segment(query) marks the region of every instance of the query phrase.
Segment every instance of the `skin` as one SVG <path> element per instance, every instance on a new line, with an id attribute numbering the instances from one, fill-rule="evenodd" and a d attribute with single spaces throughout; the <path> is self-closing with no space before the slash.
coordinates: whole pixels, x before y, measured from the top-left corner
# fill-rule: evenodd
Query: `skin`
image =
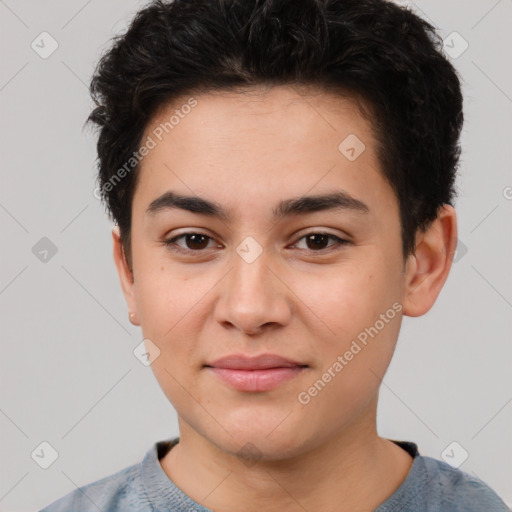
<path id="1" fill-rule="evenodd" d="M 159 462 L 167 476 L 194 500 L 215 511 L 369 511 L 386 501 L 406 477 L 414 460 L 404 450 L 376 433 L 376 415 L 379 387 L 393 355 L 403 316 L 421 316 L 431 309 L 449 273 L 457 239 L 456 211 L 445 205 L 429 228 L 417 234 L 416 253 L 402 260 L 398 199 L 380 172 L 369 120 L 362 116 L 355 101 L 312 89 L 307 96 L 287 87 L 197 95 L 198 105 L 143 159 L 132 207 L 132 270 L 126 260 L 117 227 L 113 229 L 114 258 L 132 320 L 161 351 L 151 367 L 163 391 L 179 415 L 180 442 Z M 309 365 L 298 376 L 268 392 L 246 392 L 228 387 L 202 365 L 232 353 L 256 354 L 275 353 Z M 271 210 L 280 200 L 330 191 L 342 189 L 370 207 L 366 216 L 352 211 L 323 211 L 272 221 Z M 403 308 L 306 406 L 298 401 L 298 394 L 309 389 L 349 348 L 353 340 L 395 304 Z M 152 216 L 144 213 L 153 200 L 168 190 L 216 201 L 234 213 L 230 222 L 172 208 Z M 349 161 L 337 148 L 349 134 L 355 134 L 367 147 L 355 161 Z M 212 239 L 199 248 L 184 237 L 175 242 L 190 254 L 175 253 L 163 242 L 186 232 L 207 234 Z M 249 264 L 235 250 L 247 236 L 252 236 L 262 248 L 261 256 Z M 333 239 L 323 240 L 322 251 L 307 243 L 304 234 L 328 232 L 352 243 L 338 246 Z M 162 107 L 146 128 L 144 138 L 189 98 Z M 236 453 L 250 442 L 258 454 L 252 462 L 243 461 Z"/>

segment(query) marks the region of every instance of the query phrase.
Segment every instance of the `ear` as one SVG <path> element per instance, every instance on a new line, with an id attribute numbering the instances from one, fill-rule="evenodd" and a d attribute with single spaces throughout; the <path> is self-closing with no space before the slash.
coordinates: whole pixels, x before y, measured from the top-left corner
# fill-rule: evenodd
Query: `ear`
<path id="1" fill-rule="evenodd" d="M 129 311 L 131 314 L 130 322 L 135 325 L 140 325 L 138 318 L 136 295 L 133 273 L 130 269 L 125 256 L 122 245 L 119 228 L 117 225 L 112 228 L 113 248 L 113 253 L 115 265 L 116 265 L 122 289 Z"/>
<path id="2" fill-rule="evenodd" d="M 437 217 L 425 231 L 417 234 L 415 254 L 408 257 L 405 274 L 405 294 L 403 302 L 403 314 L 412 317 L 423 315 L 429 311 L 435 302 L 448 276 L 456 249 L 457 243 L 457 222 L 455 210 L 452 206 L 445 204 L 441 208 Z"/>

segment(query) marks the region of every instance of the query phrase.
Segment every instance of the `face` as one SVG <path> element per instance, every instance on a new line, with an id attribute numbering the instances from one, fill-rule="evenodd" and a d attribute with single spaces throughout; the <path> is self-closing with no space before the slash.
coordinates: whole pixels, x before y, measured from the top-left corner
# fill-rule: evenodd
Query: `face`
<path id="1" fill-rule="evenodd" d="M 397 198 L 381 173 L 369 124 L 353 100 L 314 91 L 304 97 L 288 87 L 277 87 L 267 91 L 198 95 L 194 108 L 183 108 L 189 97 L 162 108 L 147 127 L 142 141 L 150 137 L 154 143 L 142 162 L 132 207 L 132 250 L 134 283 L 125 280 L 124 291 L 131 311 L 135 312 L 150 353 L 159 354 L 151 365 L 159 384 L 184 424 L 224 452 L 234 453 L 247 443 L 254 444 L 262 458 L 273 459 L 297 454 L 327 440 L 364 415 L 377 396 L 378 387 L 392 356 L 399 331 L 405 290 Z M 178 108 L 179 114 L 172 129 L 161 130 Z M 234 356 L 230 363 L 215 363 L 226 356 Z M 129 272 L 118 261 L 121 278 Z M 180 196 L 192 196 L 193 200 L 175 201 Z"/>

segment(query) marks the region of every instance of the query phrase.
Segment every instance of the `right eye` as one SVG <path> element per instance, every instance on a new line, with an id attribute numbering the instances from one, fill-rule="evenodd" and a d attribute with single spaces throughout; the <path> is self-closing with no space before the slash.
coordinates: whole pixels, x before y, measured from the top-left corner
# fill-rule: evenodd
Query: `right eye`
<path id="1" fill-rule="evenodd" d="M 214 239 L 202 233 L 192 232 L 186 232 L 188 233 L 183 233 L 164 242 L 167 247 L 173 251 L 189 254 L 192 253 L 199 253 L 206 249 L 209 241 L 214 241 Z M 180 239 L 185 239 L 185 247 L 176 243 Z"/>

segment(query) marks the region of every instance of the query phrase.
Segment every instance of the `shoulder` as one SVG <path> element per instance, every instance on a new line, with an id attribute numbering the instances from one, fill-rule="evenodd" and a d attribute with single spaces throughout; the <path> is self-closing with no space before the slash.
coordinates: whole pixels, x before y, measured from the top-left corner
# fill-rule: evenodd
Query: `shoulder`
<path id="1" fill-rule="evenodd" d="M 438 509 L 453 512 L 466 512 L 488 510 L 495 512 L 506 512 L 510 510 L 497 494 L 485 483 L 475 476 L 453 467 L 445 462 L 428 456 L 419 456 L 419 461 L 424 465 L 423 480 L 423 485 L 428 502 Z"/>
<path id="2" fill-rule="evenodd" d="M 452 466 L 445 462 L 431 457 L 419 454 L 416 443 L 392 440 L 406 450 L 414 459 L 410 470 L 406 478 L 390 497 L 375 510 L 375 512 L 401 512 L 405 510 L 409 512 L 480 512 L 484 511 L 501 512 L 512 512 L 498 495 L 487 484 L 477 477 Z"/>
<path id="3" fill-rule="evenodd" d="M 134 464 L 103 478 L 77 488 L 44 508 L 39 512 L 68 512 L 72 510 L 79 510 L 85 512 L 102 510 L 113 512 L 131 510 L 144 510 L 145 495 L 139 471 L 140 464 Z M 151 510 L 149 503 L 147 510 Z"/>

